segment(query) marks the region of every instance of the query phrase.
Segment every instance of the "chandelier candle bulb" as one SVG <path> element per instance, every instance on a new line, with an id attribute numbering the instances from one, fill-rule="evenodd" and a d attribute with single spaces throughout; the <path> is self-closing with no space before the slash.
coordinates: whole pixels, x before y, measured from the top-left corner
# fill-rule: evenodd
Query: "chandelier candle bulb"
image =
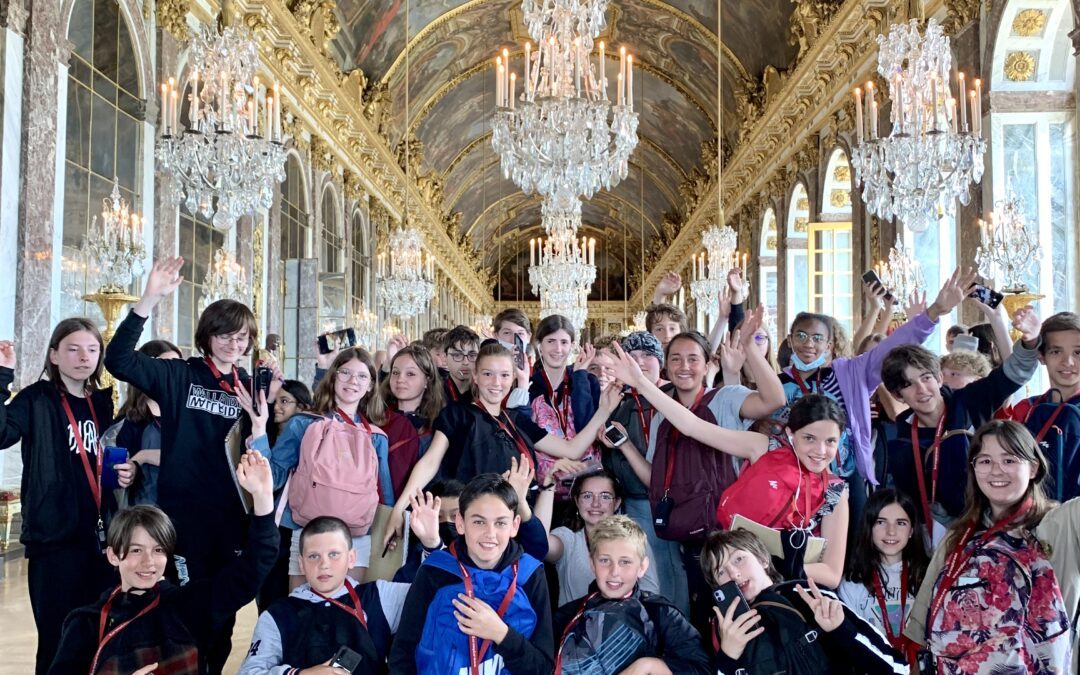
<path id="1" fill-rule="evenodd" d="M 510 110 L 515 110 L 516 86 L 516 73 L 510 73 L 510 89 L 509 106 Z"/>
<path id="2" fill-rule="evenodd" d="M 962 72 L 958 72 L 958 77 L 960 96 L 959 94 L 960 114 L 961 112 L 960 125 L 961 131 L 966 132 L 968 131 L 968 126 L 966 104 L 967 100 L 968 100 L 966 88 L 965 74 Z"/>
<path id="3" fill-rule="evenodd" d="M 169 131 L 167 125 L 168 97 L 168 85 L 165 83 L 161 83 L 161 90 L 160 104 L 161 117 L 160 124 L 161 134 L 165 136 L 169 135 Z"/>
<path id="4" fill-rule="evenodd" d="M 605 43 L 600 41 L 599 46 L 598 75 L 600 82 L 600 87 L 603 96 L 603 100 L 608 100 L 606 71 L 605 48 Z"/>
<path id="5" fill-rule="evenodd" d="M 590 238 L 589 243 L 589 257 L 590 261 L 589 264 L 595 266 L 595 249 L 596 241 L 594 238 Z"/>
<path id="6" fill-rule="evenodd" d="M 191 83 L 192 95 L 191 93 L 190 120 L 193 127 L 197 127 L 200 115 L 198 80 L 198 70 L 192 71 Z"/>
<path id="7" fill-rule="evenodd" d="M 632 110 L 633 106 L 633 68 L 632 70 L 633 58 L 629 53 L 627 56 L 627 84 L 626 88 L 627 92 L 626 96 L 627 100 L 627 104 Z"/>
<path id="8" fill-rule="evenodd" d="M 743 253 L 743 264 L 741 269 L 744 271 L 747 269 L 748 261 L 748 253 Z"/>
<path id="9" fill-rule="evenodd" d="M 872 140 L 878 138 L 878 105 L 876 99 L 871 102 L 871 117 L 870 121 L 871 129 L 870 135 Z"/>
<path id="10" fill-rule="evenodd" d="M 867 132 L 870 133 L 870 129 L 872 125 L 872 102 L 874 98 L 874 86 L 872 81 L 867 81 L 866 86 L 866 96 L 865 103 L 866 109 L 865 111 L 867 119 Z"/>
<path id="11" fill-rule="evenodd" d="M 502 61 L 501 57 L 497 56 L 496 59 L 496 107 L 503 107 L 502 100 L 502 91 L 503 69 Z"/>
<path id="12" fill-rule="evenodd" d="M 532 81 L 530 75 L 531 43 L 527 41 L 524 47 L 524 81 L 523 79 L 524 92 L 526 100 L 531 100 L 529 93 L 532 88 Z"/>
<path id="13" fill-rule="evenodd" d="M 535 257 L 535 253 L 536 239 L 530 239 L 530 267 L 536 265 Z"/>
<path id="14" fill-rule="evenodd" d="M 938 131 L 938 109 L 939 105 L 938 90 L 938 83 L 936 79 L 933 79 L 931 84 L 932 96 L 931 131 Z"/>
<path id="15" fill-rule="evenodd" d="M 504 70 L 504 76 L 503 89 L 506 107 L 509 107 L 510 90 L 509 85 L 510 84 L 509 51 L 505 47 L 502 51 Z"/>
<path id="16" fill-rule="evenodd" d="M 171 106 L 171 127 L 174 131 L 175 134 L 179 128 L 178 103 L 179 96 L 178 91 L 174 88 L 171 92 L 170 96 Z"/>
<path id="17" fill-rule="evenodd" d="M 861 88 L 856 87 L 854 91 L 855 104 L 856 122 L 857 143 L 861 145 L 864 141 L 863 124 L 862 97 Z"/>
<path id="18" fill-rule="evenodd" d="M 281 99 L 279 91 L 279 85 L 275 82 L 274 89 L 274 103 L 275 107 L 274 120 L 274 140 L 281 142 Z"/>

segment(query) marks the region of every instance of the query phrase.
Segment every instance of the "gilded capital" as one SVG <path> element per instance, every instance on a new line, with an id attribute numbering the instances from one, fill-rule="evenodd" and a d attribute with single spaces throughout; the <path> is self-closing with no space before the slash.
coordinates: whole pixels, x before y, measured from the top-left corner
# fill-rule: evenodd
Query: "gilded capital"
<path id="1" fill-rule="evenodd" d="M 190 0 L 156 0 L 157 16 L 157 24 L 179 41 L 183 41 L 190 37 L 186 18 L 190 8 Z"/>

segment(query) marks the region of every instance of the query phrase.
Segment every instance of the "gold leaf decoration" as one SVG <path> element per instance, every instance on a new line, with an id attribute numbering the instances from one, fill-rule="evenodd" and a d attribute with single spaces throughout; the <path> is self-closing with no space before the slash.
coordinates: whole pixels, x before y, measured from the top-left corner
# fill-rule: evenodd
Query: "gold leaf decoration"
<path id="1" fill-rule="evenodd" d="M 1031 81 L 1034 77 L 1036 70 L 1036 58 L 1032 52 L 1024 51 L 1014 51 L 1007 54 L 1004 65 L 1004 71 L 1006 76 L 1010 81 L 1019 82 Z"/>
<path id="2" fill-rule="evenodd" d="M 766 240 L 766 246 L 767 250 L 772 251 L 777 251 L 777 236 L 769 236 Z"/>
<path id="3" fill-rule="evenodd" d="M 189 34 L 186 18 L 189 8 L 190 0 L 157 0 L 157 24 L 178 40 L 183 41 L 187 39 Z"/>
<path id="4" fill-rule="evenodd" d="M 796 204 L 796 209 L 800 211 L 809 211 L 809 201 L 807 197 L 801 197 Z"/>
<path id="5" fill-rule="evenodd" d="M 841 208 L 850 207 L 851 203 L 850 194 L 850 190 L 837 189 L 833 189 L 830 194 L 830 203 L 833 208 Z"/>
<path id="6" fill-rule="evenodd" d="M 808 218 L 804 217 L 799 217 L 795 219 L 794 226 L 794 230 L 797 232 L 803 233 L 808 231 Z"/>
<path id="7" fill-rule="evenodd" d="M 1033 37 L 1041 35 L 1046 25 L 1047 16 L 1044 10 L 1029 8 L 1017 12 L 1012 24 L 1012 31 L 1013 35 L 1023 37 Z"/>
<path id="8" fill-rule="evenodd" d="M 850 170 L 850 166 L 845 163 L 843 164 L 839 164 L 835 167 L 833 175 L 834 180 L 838 182 L 850 182 L 851 177 Z"/>

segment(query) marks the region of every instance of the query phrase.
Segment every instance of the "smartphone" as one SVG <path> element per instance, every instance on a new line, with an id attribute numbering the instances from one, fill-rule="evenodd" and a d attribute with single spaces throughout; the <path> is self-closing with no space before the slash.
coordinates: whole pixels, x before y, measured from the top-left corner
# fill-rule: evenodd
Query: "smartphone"
<path id="1" fill-rule="evenodd" d="M 874 285 L 881 287 L 885 292 L 885 300 L 892 300 L 893 296 L 888 290 L 878 275 L 876 271 L 872 270 L 869 270 L 862 275 L 862 280 L 873 287 Z"/>
<path id="2" fill-rule="evenodd" d="M 575 480 L 581 476 L 591 474 L 602 470 L 602 464 L 596 460 L 588 460 L 582 469 L 576 472 L 562 476 L 559 480 L 564 487 L 572 487 Z"/>
<path id="3" fill-rule="evenodd" d="M 979 338 L 969 335 L 959 335 L 954 338 L 953 345 L 953 351 L 957 350 L 978 351 Z"/>
<path id="4" fill-rule="evenodd" d="M 260 415 L 260 398 L 257 393 L 261 391 L 263 395 L 268 397 L 270 385 L 272 380 L 272 373 L 271 369 L 259 365 L 255 370 L 255 376 L 253 380 L 252 403 L 254 412 Z"/>
<path id="5" fill-rule="evenodd" d="M 982 285 L 976 285 L 969 296 L 978 300 L 993 309 L 998 307 L 1004 297 L 1001 293 Z"/>
<path id="6" fill-rule="evenodd" d="M 332 352 L 354 346 L 356 345 L 357 341 L 355 332 L 353 328 L 347 328 L 340 330 L 326 333 L 318 337 L 318 349 L 321 354 L 328 354 Z"/>
<path id="7" fill-rule="evenodd" d="M 749 612 L 750 608 L 738 587 L 736 581 L 728 581 L 713 591 L 714 603 L 717 608 L 725 615 L 734 600 L 738 603 L 733 618 L 737 618 L 742 615 Z"/>
<path id="8" fill-rule="evenodd" d="M 613 446 L 618 447 L 627 440 L 627 436 L 612 423 L 607 425 L 604 430 L 604 434 L 608 441 L 612 443 Z"/>
<path id="9" fill-rule="evenodd" d="M 355 673 L 363 660 L 360 654 L 346 646 L 342 645 L 330 662 L 330 667 L 335 668 L 341 668 L 351 673 Z"/>
<path id="10" fill-rule="evenodd" d="M 118 464 L 122 464 L 128 462 L 128 452 L 126 448 L 108 446 L 104 448 L 102 460 L 102 489 L 119 489 L 118 475 L 114 467 Z"/>
<path id="11" fill-rule="evenodd" d="M 525 358 L 526 356 L 524 343 L 520 335 L 516 334 L 514 336 L 514 355 L 515 365 L 518 370 L 525 369 Z"/>

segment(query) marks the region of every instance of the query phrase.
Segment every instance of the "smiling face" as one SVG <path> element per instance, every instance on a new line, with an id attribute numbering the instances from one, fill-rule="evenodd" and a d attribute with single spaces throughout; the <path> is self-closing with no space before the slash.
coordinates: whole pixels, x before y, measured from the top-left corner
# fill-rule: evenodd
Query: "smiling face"
<path id="1" fill-rule="evenodd" d="M 828 326 L 820 320 L 812 319 L 806 319 L 794 325 L 788 340 L 793 351 L 803 363 L 811 363 L 824 353 L 832 349 L 832 343 L 829 338 L 830 334 Z"/>
<path id="2" fill-rule="evenodd" d="M 58 344 L 58 349 L 49 349 L 49 359 L 65 378 L 79 382 L 83 382 L 91 377 L 98 365 L 101 354 L 101 348 L 98 338 L 89 331 L 75 331 L 64 337 Z"/>
<path id="3" fill-rule="evenodd" d="M 152 588 L 163 576 L 168 560 L 168 556 L 161 544 L 154 540 L 143 526 L 136 526 L 132 530 L 127 552 L 122 559 L 110 545 L 106 552 L 108 562 L 118 569 L 121 582 L 121 587 L 124 592 L 134 589 L 145 590 Z"/>
<path id="4" fill-rule="evenodd" d="M 708 365 L 708 359 L 698 343 L 688 338 L 674 340 L 667 351 L 667 375 L 680 393 L 692 392 L 696 393 L 703 385 L 704 379 Z"/>
<path id="5" fill-rule="evenodd" d="M 613 372 L 614 360 L 611 354 L 605 349 L 599 350 L 587 370 L 596 377 L 600 385 L 601 390 L 605 389 L 609 383 L 613 381 L 614 377 Z"/>
<path id="6" fill-rule="evenodd" d="M 358 359 L 353 359 L 341 365 L 335 373 L 334 393 L 336 405 L 344 407 L 358 404 L 371 387 L 371 376 L 367 365 Z"/>
<path id="7" fill-rule="evenodd" d="M 273 408 L 274 420 L 276 424 L 282 424 L 295 415 L 298 410 L 298 402 L 291 394 L 282 389 L 278 394 L 275 400 Z"/>
<path id="8" fill-rule="evenodd" d="M 990 504 L 995 518 L 1021 501 L 1038 469 L 1036 463 L 1024 459 L 1008 451 L 996 436 L 988 434 L 983 437 L 979 453 L 971 459 L 978 487 Z"/>
<path id="9" fill-rule="evenodd" d="M 896 397 L 913 410 L 916 414 L 925 419 L 934 415 L 943 404 L 941 389 L 943 382 L 940 375 L 935 375 L 931 370 L 923 370 L 915 366 L 909 365 L 904 368 L 904 377 L 907 384 L 898 391 Z"/>
<path id="10" fill-rule="evenodd" d="M 457 343 L 447 349 L 446 356 L 447 356 L 446 367 L 452 379 L 459 383 L 467 383 L 473 376 L 478 350 L 478 345 L 472 342 L 467 343 Z"/>
<path id="11" fill-rule="evenodd" d="M 391 392 L 399 402 L 408 402 L 419 401 L 423 395 L 427 385 L 427 379 L 423 371 L 416 363 L 412 356 L 402 353 L 395 358 L 391 367 L 389 385 Z"/>
<path id="12" fill-rule="evenodd" d="M 831 420 L 821 420 L 808 424 L 797 431 L 786 430 L 791 439 L 796 454 L 799 460 L 806 469 L 815 473 L 820 473 L 826 469 L 836 456 L 842 431 L 837 423 Z"/>
<path id="13" fill-rule="evenodd" d="M 301 572 L 312 589 L 324 595 L 331 597 L 341 589 L 348 571 L 356 564 L 356 554 L 350 539 L 345 537 L 341 531 L 333 531 L 317 534 L 312 534 L 302 539 L 299 565 Z M 298 532 L 293 536 L 300 536 Z"/>
<path id="14" fill-rule="evenodd" d="M 602 520 L 614 514 L 622 503 L 616 496 L 614 486 L 609 478 L 602 476 L 597 476 L 585 479 L 582 484 L 576 502 L 579 514 L 588 528 L 594 526 Z"/>
<path id="15" fill-rule="evenodd" d="M 489 356 L 477 361 L 477 367 L 474 379 L 481 401 L 490 406 L 500 406 L 505 396 L 509 394 L 512 388 L 514 380 L 514 370 L 512 357 L 506 356 Z"/>
<path id="16" fill-rule="evenodd" d="M 595 575 L 598 589 L 605 598 L 616 599 L 627 597 L 633 590 L 638 582 L 645 574 L 649 566 L 648 557 L 642 557 L 633 543 L 627 539 L 615 539 L 597 543 L 594 551 L 590 557 L 590 562 Z"/>
<path id="17" fill-rule="evenodd" d="M 464 536 L 469 556 L 480 569 L 494 569 L 506 549 L 510 539 L 516 535 L 520 524 L 520 519 L 507 505 L 503 500 L 492 494 L 484 494 L 479 496 L 470 503 L 464 513 L 458 512 L 456 523 L 458 533 Z"/>
<path id="18" fill-rule="evenodd" d="M 1052 386 L 1067 394 L 1080 388 L 1080 331 L 1067 330 L 1048 332 L 1045 335 L 1043 352 L 1039 356 L 1040 361 L 1046 365 L 1048 376 Z"/>
<path id="19" fill-rule="evenodd" d="M 564 367 L 572 350 L 573 344 L 569 334 L 563 330 L 558 330 L 545 336 L 538 345 L 538 350 L 545 366 L 552 369 Z"/>
<path id="20" fill-rule="evenodd" d="M 871 535 L 873 544 L 880 554 L 885 562 L 894 563 L 901 560 L 903 552 L 914 532 L 911 517 L 900 504 L 894 502 L 883 507 L 879 512 L 872 529 Z"/>
<path id="21" fill-rule="evenodd" d="M 248 331 L 244 329 L 234 333 L 223 335 L 215 335 L 210 338 L 211 357 L 220 365 L 224 365 L 230 368 L 238 362 L 247 351 L 251 339 Z"/>
<path id="22" fill-rule="evenodd" d="M 772 586 L 773 582 L 767 571 L 769 562 L 760 560 L 747 550 L 726 547 L 722 557 L 715 570 L 715 578 L 719 586 L 733 580 L 738 586 L 740 591 L 747 602 L 751 602 L 764 590 Z"/>
<path id="23" fill-rule="evenodd" d="M 644 350 L 635 350 L 627 353 L 637 364 L 648 381 L 652 383 L 656 383 L 660 380 L 661 370 L 660 360 L 656 356 L 649 352 Z"/>

